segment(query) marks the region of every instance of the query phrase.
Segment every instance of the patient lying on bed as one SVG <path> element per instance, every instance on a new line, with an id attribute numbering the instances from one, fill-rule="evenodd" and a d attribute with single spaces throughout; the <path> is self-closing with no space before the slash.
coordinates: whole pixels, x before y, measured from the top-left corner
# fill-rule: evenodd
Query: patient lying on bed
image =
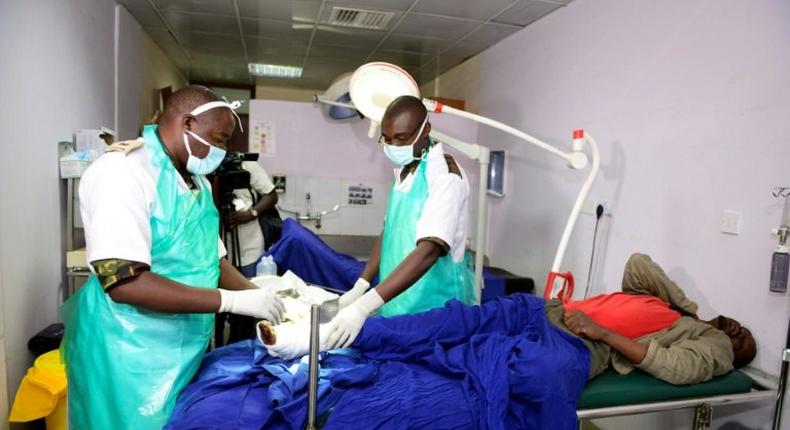
<path id="1" fill-rule="evenodd" d="M 657 378 L 673 384 L 693 384 L 706 381 L 749 363 L 756 355 L 756 345 L 750 331 L 731 318 L 719 316 L 709 321 L 700 320 L 696 315 L 698 308 L 649 256 L 642 254 L 632 254 L 626 265 L 622 281 L 622 293 L 607 294 L 580 301 L 561 302 L 554 299 L 546 303 L 547 316 L 552 323 L 581 337 L 591 353 L 590 373 L 594 376 L 604 371 L 609 364 L 622 375 L 637 367 Z"/>
<path id="2" fill-rule="evenodd" d="M 696 384 L 727 373 L 735 367 L 746 366 L 756 355 L 756 345 L 750 331 L 731 318 L 720 316 L 709 321 L 700 320 L 696 315 L 698 308 L 649 256 L 636 253 L 629 258 L 624 271 L 621 293 L 606 294 L 579 301 L 550 300 L 544 305 L 547 319 L 557 327 L 581 337 L 590 352 L 590 378 L 602 373 L 610 364 L 621 374 L 629 373 L 636 367 L 657 378 L 673 384 Z M 306 326 L 272 327 L 264 322 L 259 325 L 259 337 L 272 355 L 288 358 L 306 354 L 308 350 L 308 330 Z M 355 343 L 351 346 L 358 349 L 362 346 Z"/>

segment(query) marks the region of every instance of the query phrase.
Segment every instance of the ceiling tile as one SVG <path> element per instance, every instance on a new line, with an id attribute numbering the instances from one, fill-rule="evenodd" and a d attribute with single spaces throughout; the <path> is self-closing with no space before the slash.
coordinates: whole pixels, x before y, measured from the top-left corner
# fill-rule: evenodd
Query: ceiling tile
<path id="1" fill-rule="evenodd" d="M 455 19 L 447 18 L 431 15 L 426 15 L 410 13 L 405 18 L 395 30 L 395 33 L 449 39 L 455 40 L 462 37 L 480 24 L 479 22 L 460 19 Z"/>
<path id="2" fill-rule="evenodd" d="M 314 58 L 309 58 L 304 69 L 304 75 L 308 76 L 314 76 L 324 74 L 329 74 L 333 77 L 346 72 L 355 70 L 358 67 L 363 64 L 363 61 L 359 61 L 344 59 Z"/>
<path id="3" fill-rule="evenodd" d="M 563 6 L 561 4 L 546 2 L 535 0 L 522 0 L 500 16 L 494 19 L 493 22 L 516 25 L 525 26 L 533 22 L 547 14 Z"/>
<path id="4" fill-rule="evenodd" d="M 178 32 L 198 32 L 237 35 L 239 34 L 238 24 L 235 17 L 218 15 L 186 13 L 167 11 L 163 13 L 171 28 Z"/>
<path id="5" fill-rule="evenodd" d="M 454 57 L 465 58 L 473 56 L 481 52 L 486 49 L 489 45 L 471 42 L 464 40 L 452 46 L 446 50 L 442 52 L 441 56 Z"/>
<path id="6" fill-rule="evenodd" d="M 183 51 L 176 41 L 166 29 L 154 28 L 146 28 L 144 30 L 151 38 L 163 51 L 169 55 L 184 55 Z"/>
<path id="7" fill-rule="evenodd" d="M 126 9 L 132 8 L 143 9 L 147 7 L 150 7 L 148 0 L 117 0 L 117 4 L 118 3 L 128 8 Z"/>
<path id="8" fill-rule="evenodd" d="M 365 62 L 343 59 L 315 58 L 309 58 L 304 68 L 303 77 L 308 78 L 321 78 L 331 81 L 341 74 L 353 71 Z"/>
<path id="9" fill-rule="evenodd" d="M 435 53 L 453 42 L 451 40 L 435 38 L 427 38 L 405 34 L 392 34 L 381 45 L 381 49 L 431 54 Z"/>
<path id="10" fill-rule="evenodd" d="M 280 55 L 290 55 L 303 57 L 306 52 L 307 42 L 298 40 L 284 40 L 268 38 L 255 38 L 247 37 L 245 41 L 248 53 L 252 56 L 253 54 Z"/>
<path id="11" fill-rule="evenodd" d="M 298 79 L 281 79 L 275 78 L 255 77 L 255 84 L 260 86 L 281 87 L 295 88 L 310 89 L 315 91 L 320 94 L 328 85 L 324 79 L 308 79 L 304 78 Z M 267 94 L 258 92 L 256 94 L 256 98 L 265 98 Z"/>
<path id="12" fill-rule="evenodd" d="M 250 76 L 246 67 L 237 66 L 217 65 L 218 66 L 194 67 L 189 71 L 205 80 L 224 82 L 234 82 L 245 83 L 250 81 Z"/>
<path id="13" fill-rule="evenodd" d="M 233 6 L 232 0 L 154 0 L 154 2 L 161 11 L 166 11 L 170 12 L 174 11 L 179 12 L 204 13 L 235 16 L 235 10 Z"/>
<path id="14" fill-rule="evenodd" d="M 238 36 L 216 34 L 208 33 L 186 32 L 176 32 L 175 35 L 183 46 L 191 48 L 222 49 L 235 49 L 241 47 L 241 42 Z"/>
<path id="15" fill-rule="evenodd" d="M 247 63 L 246 59 L 243 54 L 235 53 L 237 52 L 225 53 L 210 53 L 195 51 L 191 51 L 189 52 L 193 65 L 200 66 L 211 66 L 215 65 L 232 67 L 234 65 L 238 66 L 242 65 L 246 67 Z"/>
<path id="16" fill-rule="evenodd" d="M 501 40 L 520 30 L 522 28 L 512 26 L 490 23 L 483 26 L 471 34 L 462 41 L 467 42 L 480 43 L 487 46 L 492 46 Z"/>
<path id="17" fill-rule="evenodd" d="M 250 62 L 259 63 L 292 66 L 301 67 L 304 60 L 303 56 L 286 55 L 278 54 L 256 53 L 248 53 L 249 59 Z"/>
<path id="18" fill-rule="evenodd" d="M 165 28 L 165 25 L 157 13 L 147 3 L 141 7 L 125 7 L 128 11 L 141 26 L 147 28 Z"/>
<path id="19" fill-rule="evenodd" d="M 379 50 L 371 57 L 371 61 L 382 61 L 392 63 L 407 69 L 410 67 L 419 67 L 429 62 L 433 57 L 433 55 L 395 51 L 383 51 Z"/>
<path id="20" fill-rule="evenodd" d="M 362 61 L 370 54 L 371 49 L 342 46 L 326 45 L 322 45 L 314 43 L 311 47 L 309 54 L 311 58 L 326 58 L 347 59 L 355 61 Z"/>
<path id="21" fill-rule="evenodd" d="M 264 19 L 258 19 L 242 18 L 242 26 L 245 37 L 271 38 L 285 40 L 290 40 L 309 41 L 313 28 L 313 24 L 302 24 L 293 22 Z"/>
<path id="22" fill-rule="evenodd" d="M 420 0 L 412 11 L 415 12 L 457 17 L 481 21 L 486 21 L 497 14 L 515 0 L 496 0 L 474 1 L 440 0 Z"/>
<path id="23" fill-rule="evenodd" d="M 193 46 L 186 49 L 190 56 L 201 55 L 219 57 L 226 56 L 231 59 L 244 59 L 244 53 L 240 43 L 238 46 L 224 48 L 201 46 Z"/>
<path id="24" fill-rule="evenodd" d="M 386 33 L 379 31 L 356 29 L 319 25 L 313 43 L 327 45 L 335 45 L 355 47 L 373 48 L 377 46 Z"/>
<path id="25" fill-rule="evenodd" d="M 284 21 L 291 21 L 305 23 L 310 23 L 314 22 L 320 6 L 320 1 L 316 0 L 268 0 L 264 1 L 256 0 L 237 0 L 238 2 L 240 16 L 255 19 L 270 19 Z"/>

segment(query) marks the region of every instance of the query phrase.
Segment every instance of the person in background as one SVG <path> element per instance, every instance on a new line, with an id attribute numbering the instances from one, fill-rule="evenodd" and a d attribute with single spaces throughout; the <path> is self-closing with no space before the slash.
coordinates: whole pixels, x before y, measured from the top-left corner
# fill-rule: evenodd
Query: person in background
<path id="1" fill-rule="evenodd" d="M 241 209 L 231 214 L 228 220 L 230 226 L 237 229 L 240 253 L 239 258 L 240 266 L 239 271 L 249 279 L 256 276 L 256 263 L 267 247 L 266 244 L 271 244 L 272 238 L 265 237 L 258 218 L 267 214 L 274 208 L 278 201 L 278 197 L 273 182 L 258 161 L 242 161 L 241 168 L 250 173 L 250 189 L 238 189 L 233 191 L 235 201 L 239 201 Z M 228 343 L 233 343 L 238 341 L 255 337 L 255 318 L 247 316 L 234 314 L 226 314 L 230 326 L 228 338 Z M 225 314 L 218 315 L 218 323 L 223 323 Z"/>
<path id="2" fill-rule="evenodd" d="M 217 312 L 229 312 L 263 319 L 278 324 L 284 311 L 282 302 L 271 292 L 253 285 L 224 258 L 226 253 L 219 236 L 219 217 L 205 176 L 215 170 L 224 159 L 226 142 L 236 128 L 233 107 L 205 87 L 189 86 L 170 95 L 159 124 L 145 126 L 142 138 L 113 145 L 85 172 L 80 185 L 80 208 L 85 230 L 87 259 L 93 272 L 86 284 L 62 306 L 65 331 L 62 348 L 68 379 L 68 421 L 71 429 L 156 429 L 165 426 L 179 393 L 195 374 L 207 349 Z"/>
<path id="3" fill-rule="evenodd" d="M 382 121 L 382 134 L 379 140 L 385 154 L 395 166 L 395 182 L 390 192 L 383 231 L 376 242 L 361 276 L 352 288 L 339 299 L 340 311 L 330 324 L 327 335 L 330 348 L 349 345 L 357 335 L 368 315 L 376 311 L 383 316 L 411 314 L 443 306 L 448 300 L 455 299 L 467 304 L 475 303 L 473 274 L 470 261 L 465 254 L 469 184 L 464 172 L 451 156 L 445 153 L 442 144 L 429 138 L 431 127 L 426 108 L 417 97 L 403 96 L 396 99 L 388 106 Z M 371 280 L 378 274 L 381 281 L 376 287 L 368 291 Z"/>

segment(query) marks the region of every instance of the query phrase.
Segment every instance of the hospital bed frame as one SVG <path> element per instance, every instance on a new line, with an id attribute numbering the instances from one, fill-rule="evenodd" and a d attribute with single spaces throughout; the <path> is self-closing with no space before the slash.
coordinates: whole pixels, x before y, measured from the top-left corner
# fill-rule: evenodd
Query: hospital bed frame
<path id="1" fill-rule="evenodd" d="M 714 395 L 624 405 L 605 407 L 581 409 L 577 410 L 577 415 L 580 421 L 580 430 L 583 421 L 592 419 L 634 415 L 694 408 L 693 429 L 709 429 L 713 420 L 712 406 L 741 404 L 774 401 L 777 396 L 777 389 L 760 384 L 752 380 L 751 392 Z"/>
<path id="2" fill-rule="evenodd" d="M 693 429 L 709 429 L 712 422 L 712 406 L 728 405 L 758 402 L 765 402 L 774 400 L 777 393 L 773 390 L 761 386 L 748 393 L 722 395 L 667 401 L 600 408 L 578 410 L 577 415 L 580 420 L 588 420 L 598 418 L 603 418 L 669 411 L 691 408 L 695 409 Z"/>

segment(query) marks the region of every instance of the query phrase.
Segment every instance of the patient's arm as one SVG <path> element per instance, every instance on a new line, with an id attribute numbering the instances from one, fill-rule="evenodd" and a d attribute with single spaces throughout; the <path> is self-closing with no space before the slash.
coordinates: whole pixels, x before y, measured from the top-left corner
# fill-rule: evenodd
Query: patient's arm
<path id="1" fill-rule="evenodd" d="M 625 267 L 622 282 L 622 291 L 628 293 L 650 295 L 655 296 L 672 305 L 672 307 L 688 316 L 696 316 L 698 305 L 687 297 L 681 288 L 667 276 L 663 269 L 647 255 L 636 253 L 631 255 Z"/>
<path id="2" fill-rule="evenodd" d="M 622 355 L 635 364 L 641 363 L 647 354 L 648 350 L 648 346 L 640 343 L 603 327 L 591 320 L 587 315 L 580 311 L 572 311 L 564 314 L 563 319 L 566 326 L 576 335 L 585 337 L 591 340 L 605 343 Z"/>
<path id="3" fill-rule="evenodd" d="M 425 240 L 417 243 L 416 248 L 391 272 L 387 278 L 382 280 L 376 288 L 376 290 L 383 300 L 386 302 L 397 296 L 411 286 L 425 274 L 441 256 L 444 251 L 440 245 L 432 241 Z"/>

